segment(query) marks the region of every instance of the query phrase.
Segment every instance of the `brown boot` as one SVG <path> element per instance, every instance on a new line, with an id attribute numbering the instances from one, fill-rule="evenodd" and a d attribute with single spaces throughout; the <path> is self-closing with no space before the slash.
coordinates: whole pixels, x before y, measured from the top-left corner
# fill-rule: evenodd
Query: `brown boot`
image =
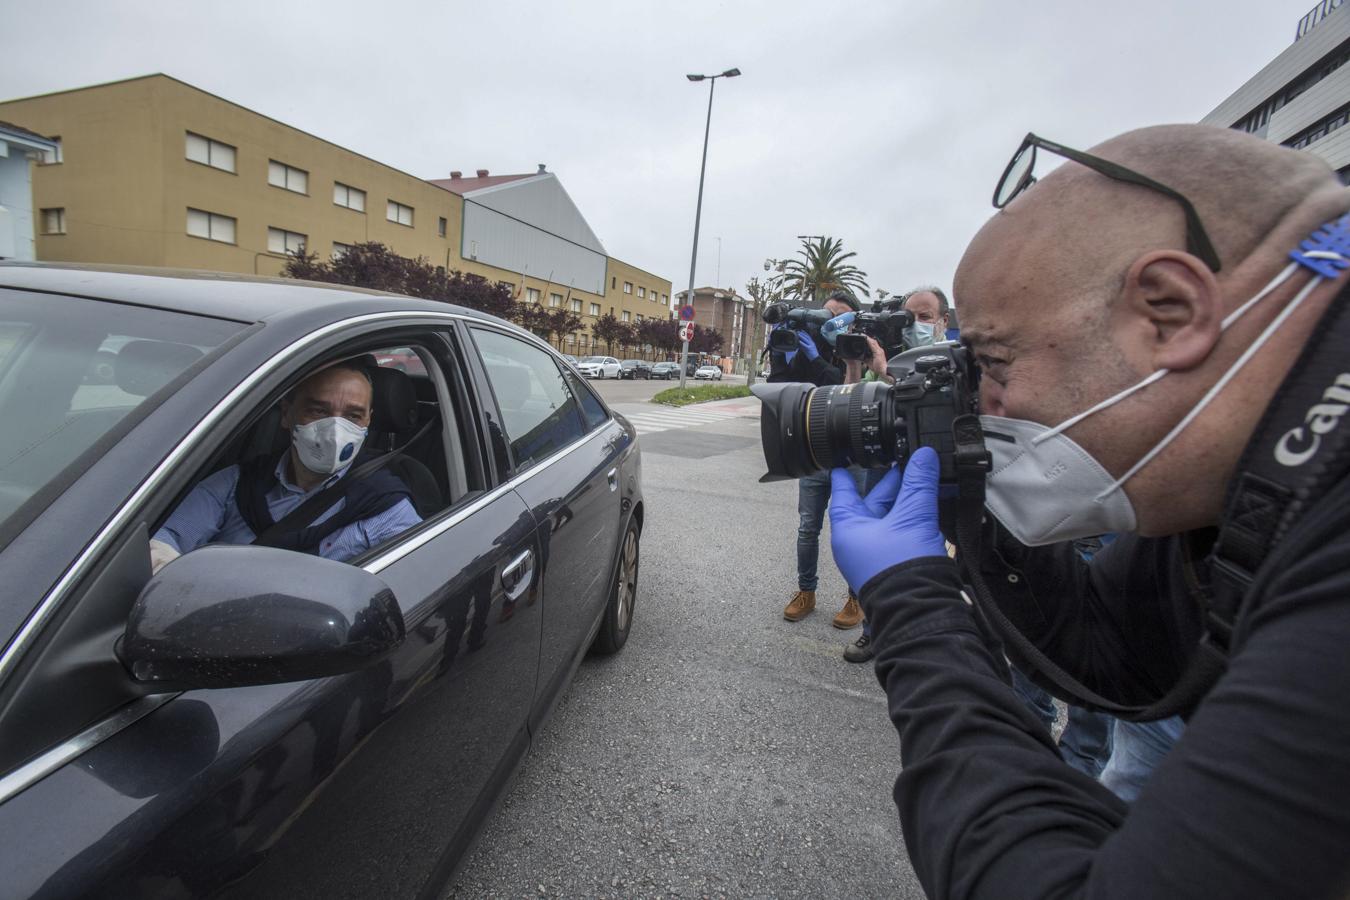
<path id="1" fill-rule="evenodd" d="M 794 595 L 784 610 L 784 619 L 794 622 L 801 620 L 815 609 L 815 592 L 799 590 Z"/>
<path id="2" fill-rule="evenodd" d="M 832 621 L 834 627 L 845 630 L 850 629 L 858 625 L 863 620 L 863 613 L 855 596 L 849 592 L 845 605 Z"/>

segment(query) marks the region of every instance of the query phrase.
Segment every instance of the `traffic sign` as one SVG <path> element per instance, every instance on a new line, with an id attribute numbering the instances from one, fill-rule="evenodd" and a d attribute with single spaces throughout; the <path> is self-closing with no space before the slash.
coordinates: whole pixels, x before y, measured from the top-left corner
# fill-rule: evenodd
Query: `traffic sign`
<path id="1" fill-rule="evenodd" d="M 680 339 L 685 342 L 692 340 L 694 327 L 692 322 L 686 322 L 681 327 Z"/>
<path id="2" fill-rule="evenodd" d="M 681 307 L 679 314 L 680 321 L 691 322 L 695 319 L 695 308 L 691 305 L 686 305 Z"/>

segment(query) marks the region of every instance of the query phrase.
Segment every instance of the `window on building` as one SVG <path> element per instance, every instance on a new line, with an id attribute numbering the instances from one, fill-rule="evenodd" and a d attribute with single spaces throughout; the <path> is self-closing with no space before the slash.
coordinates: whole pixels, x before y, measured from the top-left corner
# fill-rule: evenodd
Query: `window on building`
<path id="1" fill-rule="evenodd" d="M 438 217 L 438 234 L 441 238 L 446 237 L 447 231 L 447 219 L 444 217 Z"/>
<path id="2" fill-rule="evenodd" d="M 550 307 L 557 308 L 561 307 L 563 299 L 563 295 L 558 293 L 551 293 L 549 303 Z"/>
<path id="3" fill-rule="evenodd" d="M 387 203 L 387 220 L 393 222 L 410 227 L 413 227 L 414 208 L 412 207 L 390 200 Z"/>
<path id="4" fill-rule="evenodd" d="M 629 282 L 625 282 L 623 286 L 623 292 L 626 294 L 633 294 L 633 284 Z"/>
<path id="5" fill-rule="evenodd" d="M 527 302 L 534 303 L 539 303 L 540 299 L 540 290 L 532 288 L 527 288 L 525 292 Z"/>
<path id="6" fill-rule="evenodd" d="M 612 275 L 611 284 L 611 289 L 617 288 L 617 278 Z"/>
<path id="7" fill-rule="evenodd" d="M 593 316 L 600 316 L 601 312 L 601 305 L 598 303 L 589 303 L 589 314 Z"/>
<path id="8" fill-rule="evenodd" d="M 339 182 L 334 182 L 334 204 L 360 212 L 365 212 L 366 193 L 362 190 Z"/>
<path id="9" fill-rule="evenodd" d="M 307 239 L 306 235 L 273 227 L 268 227 L 268 250 L 273 253 L 297 254 L 303 253 Z"/>
<path id="10" fill-rule="evenodd" d="M 644 321 L 644 318 L 642 314 L 637 314 L 636 317 L 636 323 L 640 323 Z"/>
<path id="11" fill-rule="evenodd" d="M 571 311 L 579 313 L 582 311 L 582 301 L 578 299 L 571 300 Z"/>
<path id="12" fill-rule="evenodd" d="M 621 318 L 622 322 L 627 323 L 631 321 L 631 313 L 628 311 L 622 311 Z"/>
<path id="13" fill-rule="evenodd" d="M 236 242 L 236 218 L 191 208 L 187 208 L 187 234 L 198 237 L 232 244 Z"/>
<path id="14" fill-rule="evenodd" d="M 331 257 L 334 261 L 340 260 L 345 255 L 352 250 L 352 245 L 333 241 Z"/>
<path id="15" fill-rule="evenodd" d="M 66 234 L 65 208 L 42 208 L 41 213 L 42 234 L 53 235 Z"/>
<path id="16" fill-rule="evenodd" d="M 268 184 L 301 194 L 308 194 L 307 180 L 309 172 L 274 160 L 269 160 Z"/>
<path id="17" fill-rule="evenodd" d="M 637 295 L 639 299 L 646 299 L 646 291 L 645 287 L 639 286 L 637 290 Z"/>
<path id="18" fill-rule="evenodd" d="M 191 132 L 186 132 L 186 159 L 232 173 L 236 172 L 236 148 Z"/>
<path id="19" fill-rule="evenodd" d="M 662 294 L 662 302 L 669 306 L 669 298 L 668 294 Z"/>

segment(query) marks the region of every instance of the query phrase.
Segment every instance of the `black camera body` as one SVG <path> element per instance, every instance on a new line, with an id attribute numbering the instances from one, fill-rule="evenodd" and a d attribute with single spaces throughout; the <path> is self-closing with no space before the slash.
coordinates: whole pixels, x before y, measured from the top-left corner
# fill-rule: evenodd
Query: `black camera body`
<path id="1" fill-rule="evenodd" d="M 795 332 L 804 331 L 810 334 L 818 334 L 822 325 L 833 317 L 829 310 L 794 307 L 787 303 L 781 302 L 768 305 L 762 313 L 763 320 L 770 325 L 777 325 L 781 323 L 784 327 L 773 330 L 769 336 L 768 346 L 771 351 L 781 353 L 792 352 L 798 348 L 798 340 Z"/>
<path id="2" fill-rule="evenodd" d="M 858 313 L 854 318 L 847 333 L 837 336 L 835 347 L 837 356 L 846 360 L 863 360 L 870 355 L 865 337 L 870 336 L 888 353 L 894 348 L 901 347 L 904 342 L 903 331 L 915 322 L 913 313 L 903 309 L 901 300 L 882 301 L 873 302 L 870 310 Z"/>
<path id="3" fill-rule="evenodd" d="M 957 343 L 942 343 L 909 350 L 892 359 L 887 369 L 897 378 L 893 386 L 879 381 L 819 387 L 799 383 L 754 385 L 750 390 L 762 401 L 761 436 L 768 472 L 764 480 L 801 477 L 818 470 L 853 465 L 875 468 L 905 463 L 915 450 L 925 445 L 936 449 L 940 460 L 942 484 L 959 485 L 963 496 L 982 491 L 990 460 L 978 419 L 978 371 L 967 349 Z"/>

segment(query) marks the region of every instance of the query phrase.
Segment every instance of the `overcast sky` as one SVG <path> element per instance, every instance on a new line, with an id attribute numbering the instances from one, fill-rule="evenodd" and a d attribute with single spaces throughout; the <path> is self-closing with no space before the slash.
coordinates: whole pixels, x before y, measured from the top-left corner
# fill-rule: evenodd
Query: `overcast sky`
<path id="1" fill-rule="evenodd" d="M 166 73 L 425 179 L 443 177 L 452 169 L 532 173 L 540 162 L 556 173 L 612 255 L 686 286 L 708 89 L 683 75 L 739 67 L 744 77 L 717 81 L 696 282 L 742 289 L 767 258 L 793 254 L 799 233 L 841 237 L 873 287 L 895 292 L 926 280 L 948 287 L 965 243 L 989 215 L 993 183 L 1027 130 L 1082 148 L 1135 126 L 1200 119 L 1292 42 L 1297 23 L 1314 0 L 1135 0 L 1129 3 L 900 0 L 834 5 L 794 0 L 732 2 L 619 0 L 435 2 L 327 0 L 323 3 L 48 0 L 4 3 L 0 98 L 24 96 L 156 72 Z"/>

